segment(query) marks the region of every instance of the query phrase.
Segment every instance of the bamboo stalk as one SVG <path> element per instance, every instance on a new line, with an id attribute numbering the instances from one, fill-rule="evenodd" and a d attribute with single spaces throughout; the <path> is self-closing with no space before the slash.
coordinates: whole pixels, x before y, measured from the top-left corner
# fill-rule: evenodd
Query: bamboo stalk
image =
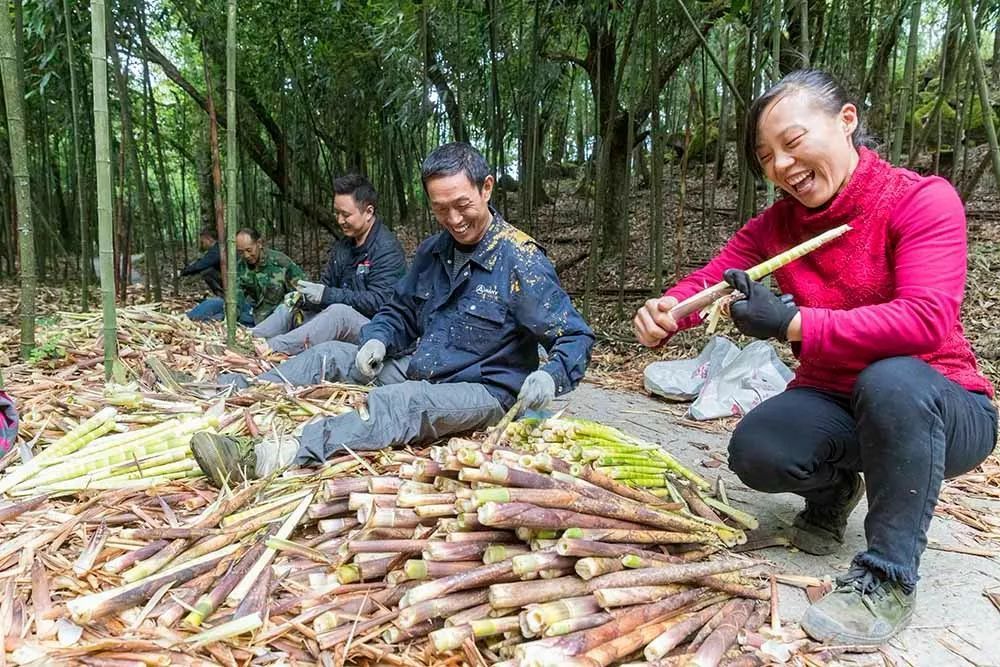
<path id="1" fill-rule="evenodd" d="M 729 546 L 738 542 L 736 538 L 728 539 L 712 532 L 679 532 L 658 530 L 581 527 L 575 525 L 564 532 L 564 537 L 572 539 L 583 539 L 597 541 L 640 544 L 690 544 L 695 543 L 714 544 L 721 540 Z M 744 542 L 746 538 L 744 534 L 740 533 Z"/>
<path id="2" fill-rule="evenodd" d="M 54 442 L 37 454 L 29 461 L 9 470 L 0 480 L 0 494 L 7 492 L 55 460 L 75 451 L 105 432 L 113 428 L 117 410 L 112 407 L 107 407 L 95 414 Z"/>
<path id="3" fill-rule="evenodd" d="M 676 583 L 687 583 L 709 575 L 725 572 L 730 572 L 750 567 L 752 563 L 732 559 L 685 564 L 672 564 L 659 567 L 623 571 L 609 574 L 590 580 L 594 591 L 598 588 L 611 588 L 650 585 L 660 585 Z"/>
<path id="4" fill-rule="evenodd" d="M 413 580 L 436 579 L 475 569 L 483 564 L 479 561 L 461 561 L 457 562 L 443 561 L 427 561 L 418 559 L 406 561 L 403 568 L 408 578 Z"/>
<path id="5" fill-rule="evenodd" d="M 401 540 L 366 540 L 360 541 L 356 540 L 348 541 L 346 547 L 347 554 L 362 553 L 382 553 L 386 552 L 403 553 L 418 553 L 432 544 L 429 540 L 423 539 L 405 539 Z"/>
<path id="6" fill-rule="evenodd" d="M 593 590 L 593 596 L 601 608 L 606 609 L 650 603 L 689 589 L 689 586 L 680 584 L 667 584 L 658 586 L 638 586 L 618 588 L 602 588 Z"/>
<path id="7" fill-rule="evenodd" d="M 593 557 L 586 557 L 578 560 L 575 565 L 574 569 L 578 576 L 585 580 L 589 580 L 601 575 L 617 572 L 623 570 L 625 566 L 622 563 L 622 559 L 615 558 Z"/>
<path id="8" fill-rule="evenodd" d="M 670 555 L 638 548 L 628 544 L 606 543 L 597 541 L 563 537 L 556 544 L 556 552 L 563 556 L 582 557 L 588 557 L 593 556 L 619 558 L 628 555 L 634 555 L 646 559 L 660 561 L 664 563 L 676 563 L 680 560 Z"/>
<path id="9" fill-rule="evenodd" d="M 550 642 L 530 645 L 518 656 L 525 660 L 560 660 L 568 656 L 575 656 L 583 654 L 619 636 L 625 635 L 638 627 L 679 609 L 696 601 L 706 589 L 692 589 L 647 605 L 637 606 L 617 614 L 611 621 L 597 627 L 560 638 Z"/>
<path id="10" fill-rule="evenodd" d="M 538 605 L 522 612 L 523 618 L 523 626 L 533 635 L 538 635 L 552 624 L 566 619 L 584 616 L 602 611 L 601 610 L 596 599 L 590 595 L 572 597 Z"/>
<path id="11" fill-rule="evenodd" d="M 558 530 L 569 526 L 583 528 L 631 530 L 642 530 L 643 526 L 636 523 L 564 510 L 540 507 L 524 503 L 513 502 L 509 503 L 497 503 L 489 502 L 478 509 L 479 522 L 488 526 L 506 528 L 524 527 L 529 528 Z"/>
<path id="12" fill-rule="evenodd" d="M 483 604 L 488 601 L 488 589 L 477 589 L 470 591 L 465 591 L 444 596 L 412 605 L 400 611 L 400 613 L 395 622 L 400 628 L 409 628 L 428 620 L 446 616 L 451 616 L 463 610 Z"/>
<path id="13" fill-rule="evenodd" d="M 727 616 L 731 615 L 740 601 L 736 598 L 726 603 L 695 635 L 692 639 L 688 647 L 688 651 L 693 652 L 697 650 L 704 641 Z"/>
<path id="14" fill-rule="evenodd" d="M 439 579 L 419 586 L 408 592 L 400 602 L 401 608 L 453 592 L 479 587 L 505 576 L 512 575 L 512 561 L 504 561 L 504 562 L 486 565 Z"/>
<path id="15" fill-rule="evenodd" d="M 510 608 L 523 607 L 531 604 L 549 602 L 567 597 L 585 596 L 589 591 L 588 583 L 574 576 L 540 581 L 531 581 L 496 584 L 491 585 L 489 589 L 489 599 L 492 606 L 496 608 Z"/>
<path id="16" fill-rule="evenodd" d="M 768 260 L 748 269 L 747 272 L 752 280 L 759 280 L 769 274 L 816 249 L 826 243 L 842 235 L 852 228 L 848 225 L 841 225 L 793 247 Z M 675 320 L 679 320 L 689 315 L 709 306 L 716 300 L 733 290 L 728 284 L 723 281 L 705 289 L 673 306 L 670 313 Z"/>
<path id="17" fill-rule="evenodd" d="M 555 553 L 545 552 L 535 552 L 514 556 L 512 559 L 514 574 L 523 577 L 545 570 L 572 568 L 575 562 L 574 559 L 561 556 Z"/>
<path id="18" fill-rule="evenodd" d="M 603 625 L 613 620 L 613 616 L 607 612 L 599 611 L 591 614 L 569 618 L 557 621 L 548 626 L 542 633 L 544 637 L 553 638 L 559 637 L 567 635 Z M 561 661 L 561 664 L 566 664 L 566 661 Z"/>

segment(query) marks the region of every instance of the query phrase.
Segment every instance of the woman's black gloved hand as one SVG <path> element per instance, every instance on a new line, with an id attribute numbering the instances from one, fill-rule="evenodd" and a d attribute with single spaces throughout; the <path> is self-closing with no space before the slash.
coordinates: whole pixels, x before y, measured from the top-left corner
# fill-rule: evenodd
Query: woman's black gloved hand
<path id="1" fill-rule="evenodd" d="M 761 283 L 752 280 L 745 271 L 730 269 L 724 272 L 724 279 L 731 286 L 743 294 L 747 298 L 735 301 L 730 306 L 730 314 L 738 330 L 746 335 L 760 339 L 774 338 L 786 342 L 788 326 L 799 311 L 791 295 L 786 294 L 779 297 Z"/>

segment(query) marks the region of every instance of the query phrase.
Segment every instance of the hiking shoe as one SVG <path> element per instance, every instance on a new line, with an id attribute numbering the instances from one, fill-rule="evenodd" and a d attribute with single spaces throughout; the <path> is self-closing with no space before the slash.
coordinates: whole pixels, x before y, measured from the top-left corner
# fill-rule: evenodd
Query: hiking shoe
<path id="1" fill-rule="evenodd" d="M 856 565 L 843 577 L 837 579 L 837 585 L 831 592 L 808 608 L 800 623 L 803 630 L 815 640 L 836 644 L 867 645 L 881 645 L 894 636 L 907 625 L 914 611 L 916 595 L 914 591 L 907 592 L 901 584 L 883 579 L 865 567 Z"/>
<path id="2" fill-rule="evenodd" d="M 190 448 L 199 466 L 215 487 L 221 488 L 227 485 L 236 485 L 255 478 L 255 454 L 253 445 L 250 441 L 205 431 L 195 433 L 192 437 Z"/>
<path id="3" fill-rule="evenodd" d="M 841 484 L 838 490 L 838 499 L 831 503 L 819 503 L 806 500 L 806 508 L 795 517 L 790 540 L 792 545 L 807 553 L 815 555 L 827 555 L 833 553 L 842 545 L 848 518 L 864 494 L 865 488 L 860 474 L 851 472 L 846 483 Z"/>

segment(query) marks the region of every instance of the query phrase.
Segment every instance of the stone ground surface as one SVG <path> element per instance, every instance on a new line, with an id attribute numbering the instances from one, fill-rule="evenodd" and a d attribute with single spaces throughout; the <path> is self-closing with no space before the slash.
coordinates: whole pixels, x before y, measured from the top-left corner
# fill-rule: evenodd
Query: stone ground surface
<path id="1" fill-rule="evenodd" d="M 1000 613 L 983 594 L 986 589 L 1000 590 L 1000 559 L 928 549 L 923 558 L 916 613 L 910 627 L 891 643 L 890 653 L 899 665 L 938 666 L 1000 666 Z M 686 464 L 710 479 L 721 473 L 734 503 L 759 518 L 762 531 L 790 525 L 802 502 L 792 494 L 761 494 L 746 488 L 725 466 L 710 469 L 701 464 L 713 454 L 724 458 L 729 435 L 703 431 L 679 424 L 672 411 L 665 408 L 665 403 L 634 393 L 611 391 L 586 383 L 556 402 L 554 409 L 566 408 L 566 415 L 595 419 L 661 445 Z M 823 558 L 779 546 L 752 552 L 775 563 L 781 572 L 819 577 L 834 576 L 844 571 L 852 555 L 865 546 L 863 522 L 866 506 L 863 500 L 849 522 L 846 542 L 841 552 Z M 945 545 L 963 544 L 959 537 L 973 533 L 971 529 L 953 520 L 935 517 L 930 528 L 929 540 Z M 809 603 L 802 589 L 781 585 L 779 596 L 782 618 L 797 621 Z M 1000 512 L 999 502 L 983 510 Z M 977 544 L 966 536 L 965 545 Z"/>

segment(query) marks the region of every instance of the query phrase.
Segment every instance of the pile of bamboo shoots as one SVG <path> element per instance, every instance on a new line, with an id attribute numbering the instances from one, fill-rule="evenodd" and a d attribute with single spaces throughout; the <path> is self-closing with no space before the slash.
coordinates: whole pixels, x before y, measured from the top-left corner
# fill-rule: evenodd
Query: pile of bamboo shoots
<path id="1" fill-rule="evenodd" d="M 723 515 L 748 530 L 759 527 L 756 518 L 730 505 L 721 478 L 714 486 L 701 476 L 683 465 L 660 446 L 642 440 L 609 426 L 578 418 L 553 417 L 546 419 L 525 419 L 509 423 L 503 435 L 512 447 L 526 453 L 520 460 L 523 465 L 545 467 L 552 456 L 571 463 L 568 472 L 585 479 L 588 475 L 599 474 L 631 487 L 643 488 L 651 494 L 671 501 L 702 517 L 716 520 Z"/>
<path id="2" fill-rule="evenodd" d="M 127 431 L 116 422 L 117 410 L 107 406 L 21 465 L 11 467 L 0 480 L 0 493 L 15 496 L 62 493 L 90 489 L 149 488 L 170 480 L 201 476 L 201 472 L 191 453 L 189 443 L 194 432 L 215 429 L 219 423 L 217 417 L 199 416 L 166 420 L 154 426 Z"/>
<path id="3" fill-rule="evenodd" d="M 726 554 L 726 548 L 746 539 L 740 526 L 699 516 L 680 505 L 620 483 L 585 466 L 578 468 L 551 456 L 526 459 L 522 451 L 457 437 L 422 452 L 347 453 L 318 470 L 302 470 L 219 494 L 198 480 L 170 480 L 149 489 L 114 489 L 86 494 L 75 505 L 41 497 L 0 507 L 7 542 L 0 542 L 0 572 L 12 569 L 5 606 L 24 611 L 0 616 L 10 663 L 27 664 L 42 657 L 94 665 L 129 652 L 147 664 L 255 664 L 357 660 L 400 665 L 436 664 L 449 652 L 460 650 L 471 664 L 536 665 L 608 665 L 636 659 L 655 664 L 763 664 L 756 656 L 769 637 L 757 631 L 767 618 L 770 589 L 762 585 L 756 562 Z"/>
<path id="4" fill-rule="evenodd" d="M 746 540 L 741 528 L 688 513 L 682 506 L 625 485 L 586 466 L 575 476 L 569 463 L 551 456 L 532 458 L 507 447 L 492 448 L 478 441 L 456 438 L 401 466 L 398 477 L 374 477 L 348 494 L 347 505 L 356 515 L 324 518 L 318 527 L 337 537 L 339 564 L 331 573 L 317 573 L 310 582 L 317 587 L 385 581 L 395 592 L 377 603 L 390 608 L 362 623 L 364 633 L 382 628 L 382 639 L 388 644 L 427 636 L 435 653 L 477 647 L 492 665 L 610 665 L 637 654 L 656 664 L 680 664 L 680 654 L 693 665 L 718 665 L 735 645 L 740 631 L 755 632 L 767 619 L 770 591 L 745 571 L 756 563 L 723 555 L 725 548 Z M 313 621 L 321 648 L 345 641 L 344 612 L 333 608 Z"/>

